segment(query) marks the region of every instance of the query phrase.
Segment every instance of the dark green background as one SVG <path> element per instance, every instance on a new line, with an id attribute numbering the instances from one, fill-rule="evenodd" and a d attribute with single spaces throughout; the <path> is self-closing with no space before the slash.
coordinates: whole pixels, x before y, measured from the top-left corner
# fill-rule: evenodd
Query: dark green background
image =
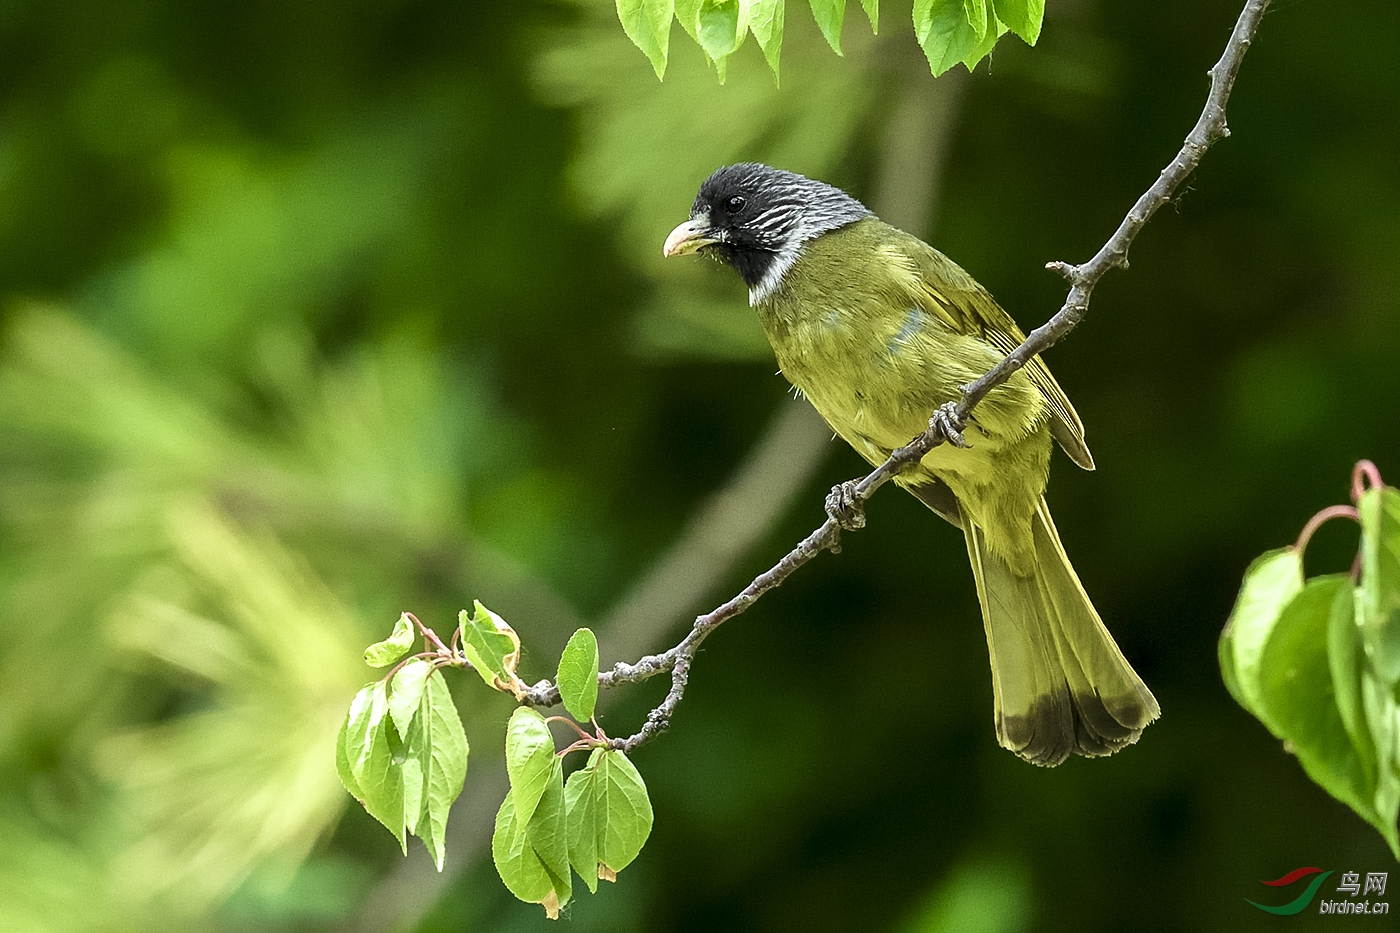
<path id="1" fill-rule="evenodd" d="M 127 883 L 131 859 L 188 867 L 199 842 L 143 803 L 110 736 L 218 709 L 226 694 L 123 643 L 113 606 L 171 557 L 162 517 L 172 502 L 202 497 L 236 529 L 273 538 L 346 607 L 340 649 L 352 656 L 409 608 L 447 632 L 456 609 L 481 597 L 524 635 L 526 679 L 545 676 L 575 621 L 602 615 L 732 472 L 784 401 L 785 384 L 751 342 L 740 283 L 657 264 L 654 255 L 703 175 L 676 171 L 669 126 L 636 118 L 633 157 L 604 194 L 587 152 L 600 127 L 662 93 L 641 54 L 622 43 L 608 3 L 124 2 L 0 6 L 0 606 L 0 888 L 18 930 L 352 930 L 368 891 L 402 864 L 390 836 L 352 805 L 327 816 L 303 871 L 262 856 L 202 901 Z M 1363 456 L 1400 479 L 1400 11 L 1392 2 L 1286 2 L 1266 17 L 1230 105 L 1231 138 L 1222 143 L 1096 293 L 1089 320 L 1048 359 L 1086 422 L 1097 473 L 1056 458 L 1048 495 L 1070 556 L 1125 652 L 1162 702 L 1163 719 L 1120 756 L 1039 771 L 995 746 L 985 648 L 961 537 L 892 488 L 870 505 L 870 524 L 707 643 L 670 734 L 635 755 L 657 810 L 653 838 L 616 887 L 577 900 L 562 921 L 577 930 L 1226 930 L 1325 925 L 1335 918 L 1272 918 L 1243 903 L 1288 898 L 1258 883 L 1302 865 L 1365 873 L 1395 867 L 1380 837 L 1317 787 L 1220 685 L 1214 645 L 1249 559 L 1292 538 L 1314 510 L 1345 499 L 1350 465 Z M 1029 328 L 1057 309 L 1064 291 L 1043 263 L 1087 258 L 1181 143 L 1237 10 L 1232 2 L 1052 2 L 1040 49 L 1011 38 L 962 88 L 932 237 Z M 813 43 L 809 12 L 793 0 L 782 98 L 738 156 L 765 157 L 810 76 L 868 86 L 828 160 L 827 179 L 870 197 L 892 78 L 870 79 L 869 31 L 853 5 L 844 60 Z M 444 889 L 380 897 L 420 905 L 421 931 L 545 929 L 542 911 L 511 899 L 478 847 L 450 848 Z M 824 489 L 863 470 L 854 454 L 834 444 L 817 477 L 712 598 L 734 591 L 820 521 Z M 733 124 L 708 107 L 772 84 L 751 41 L 724 86 L 695 80 L 696 109 L 676 116 L 723 152 Z M 455 677 L 489 817 L 499 799 L 499 732 L 510 708 Z M 656 312 L 689 276 L 724 302 L 702 313 L 746 336 L 722 352 Z M 1347 567 L 1355 531 L 1335 524 L 1314 540 L 1310 572 Z M 661 691 L 633 688 L 603 718 L 611 733 L 630 732 Z M 176 435 L 185 405 L 254 452 L 239 460 L 203 429 Z M 912 49 L 906 10 L 889 5 L 880 49 Z M 704 70 L 680 29 L 672 33 L 675 80 Z M 369 673 L 359 668 L 321 689 L 334 709 Z M 135 845 L 155 825 L 178 843 L 159 859 Z M 126 382 L 91 364 L 91 342 L 122 361 Z M 229 614 L 209 595 L 187 601 L 221 624 Z M 567 94 L 570 67 L 594 92 Z"/>

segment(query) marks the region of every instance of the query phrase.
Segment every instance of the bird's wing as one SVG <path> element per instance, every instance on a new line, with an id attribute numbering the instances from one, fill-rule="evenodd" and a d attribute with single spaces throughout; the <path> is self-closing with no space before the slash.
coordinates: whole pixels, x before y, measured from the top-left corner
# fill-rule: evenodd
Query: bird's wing
<path id="1" fill-rule="evenodd" d="M 1011 317 L 974 278 L 941 253 L 914 237 L 904 233 L 901 244 L 920 272 L 919 298 L 927 311 L 936 315 L 958 333 L 977 335 L 1004 354 L 1009 354 L 1024 341 L 1025 335 Z M 1041 358 L 1037 354 L 1023 367 L 1032 383 L 1042 394 L 1052 415 L 1051 433 L 1075 463 L 1086 470 L 1094 470 L 1094 462 L 1085 442 L 1083 424 L 1069 400 Z"/>

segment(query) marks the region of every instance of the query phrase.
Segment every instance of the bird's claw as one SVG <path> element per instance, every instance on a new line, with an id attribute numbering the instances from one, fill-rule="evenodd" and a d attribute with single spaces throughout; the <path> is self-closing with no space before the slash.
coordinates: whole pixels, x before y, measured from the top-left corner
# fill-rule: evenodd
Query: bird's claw
<path id="1" fill-rule="evenodd" d="M 948 443 L 956 447 L 965 448 L 970 447 L 962 432 L 964 424 L 958 413 L 956 404 L 951 401 L 940 406 L 933 414 L 929 422 L 929 428 L 938 436 Z"/>
<path id="2" fill-rule="evenodd" d="M 840 483 L 832 488 L 825 500 L 825 511 L 843 530 L 857 530 L 865 526 L 866 521 L 861 500 L 855 495 L 857 481 L 851 480 Z"/>

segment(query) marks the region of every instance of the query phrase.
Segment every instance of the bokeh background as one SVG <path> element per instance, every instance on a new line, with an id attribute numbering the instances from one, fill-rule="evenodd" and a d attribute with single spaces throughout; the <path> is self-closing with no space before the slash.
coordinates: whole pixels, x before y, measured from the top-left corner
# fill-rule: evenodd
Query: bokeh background
<path id="1" fill-rule="evenodd" d="M 15 0 L 0 5 L 0 923 L 4 931 L 518 931 L 555 929 L 501 887 L 485 841 L 505 784 L 499 745 L 510 701 L 453 678 L 474 754 L 440 876 L 415 842 L 410 858 L 341 791 L 331 764 L 332 737 L 351 694 L 371 676 L 359 653 L 408 608 L 444 631 L 478 597 L 524 634 L 526 677 L 545 677 L 574 626 L 594 626 L 607 662 L 671 643 L 693 614 L 738 588 L 819 521 L 824 490 L 863 469 L 786 391 L 735 279 L 702 260 L 661 262 L 659 245 L 714 166 L 753 157 L 832 180 L 950 253 L 1029 328 L 1057 309 L 1064 291 L 1043 263 L 1087 258 L 1175 150 L 1198 113 L 1237 3 L 1052 0 L 1039 48 L 1008 39 L 976 74 L 930 79 L 899 1 L 887 2 L 877 40 L 852 3 L 843 59 L 826 48 L 802 3 L 790 2 L 780 88 L 750 41 L 722 87 L 678 28 L 664 85 L 624 38 L 608 1 L 483 3 L 461 0 L 55 3 Z M 1349 466 L 1363 455 L 1400 481 L 1400 8 L 1387 0 L 1283 0 L 1265 20 L 1229 108 L 1233 132 L 1097 292 L 1090 319 L 1049 360 L 1084 418 L 1099 471 L 1053 465 L 1049 501 L 1086 587 L 1165 710 L 1138 745 L 1111 759 L 1036 770 L 995 746 L 985 648 L 961 536 L 892 488 L 872 502 L 869 525 L 706 643 L 671 732 L 635 755 L 657 809 L 653 838 L 619 883 L 571 905 L 560 925 L 580 931 L 1070 931 L 1271 929 L 1282 923 L 1243 902 L 1282 900 L 1258 882 L 1302 865 L 1363 872 L 1396 868 L 1377 834 L 1321 791 L 1220 685 L 1214 646 L 1247 562 L 1346 494 Z M 663 689 L 657 683 L 608 696 L 604 726 L 629 733 Z M 1314 541 L 1311 572 L 1348 566 L 1356 532 L 1334 523 Z"/>

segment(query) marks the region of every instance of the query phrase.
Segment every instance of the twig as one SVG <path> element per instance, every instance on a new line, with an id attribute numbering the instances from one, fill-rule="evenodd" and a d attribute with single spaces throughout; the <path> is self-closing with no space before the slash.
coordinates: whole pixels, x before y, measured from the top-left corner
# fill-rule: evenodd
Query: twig
<path id="1" fill-rule="evenodd" d="M 598 676 L 602 688 L 641 681 L 668 671 L 673 675 L 670 690 L 639 731 L 630 737 L 611 739 L 612 747 L 629 752 L 665 731 L 685 689 L 691 665 L 701 644 L 717 627 L 749 608 L 754 602 L 824 550 L 838 550 L 843 521 L 848 528 L 860 526 L 852 519 L 875 491 L 941 443 L 963 446 L 962 433 L 975 406 L 1033 358 L 1051 347 L 1084 319 L 1094 287 L 1112 267 L 1126 268 L 1128 250 L 1140 231 L 1162 205 L 1168 202 L 1214 142 L 1229 135 L 1224 111 L 1239 69 L 1270 0 L 1247 0 L 1219 62 L 1208 72 L 1211 83 L 1205 107 L 1179 152 L 1130 210 L 1115 231 L 1092 258 L 1079 266 L 1057 261 L 1046 265 L 1069 281 L 1071 288 L 1060 310 L 987 373 L 962 388 L 960 399 L 936 410 L 926 430 L 859 481 L 844 484 L 832 493 L 843 503 L 841 522 L 833 515 L 766 572 L 762 573 L 735 597 L 709 613 L 698 617 L 684 639 L 666 652 L 641 658 L 634 664 L 620 663 Z M 546 681 L 532 687 L 524 702 L 545 706 L 558 702 L 558 688 Z"/>

